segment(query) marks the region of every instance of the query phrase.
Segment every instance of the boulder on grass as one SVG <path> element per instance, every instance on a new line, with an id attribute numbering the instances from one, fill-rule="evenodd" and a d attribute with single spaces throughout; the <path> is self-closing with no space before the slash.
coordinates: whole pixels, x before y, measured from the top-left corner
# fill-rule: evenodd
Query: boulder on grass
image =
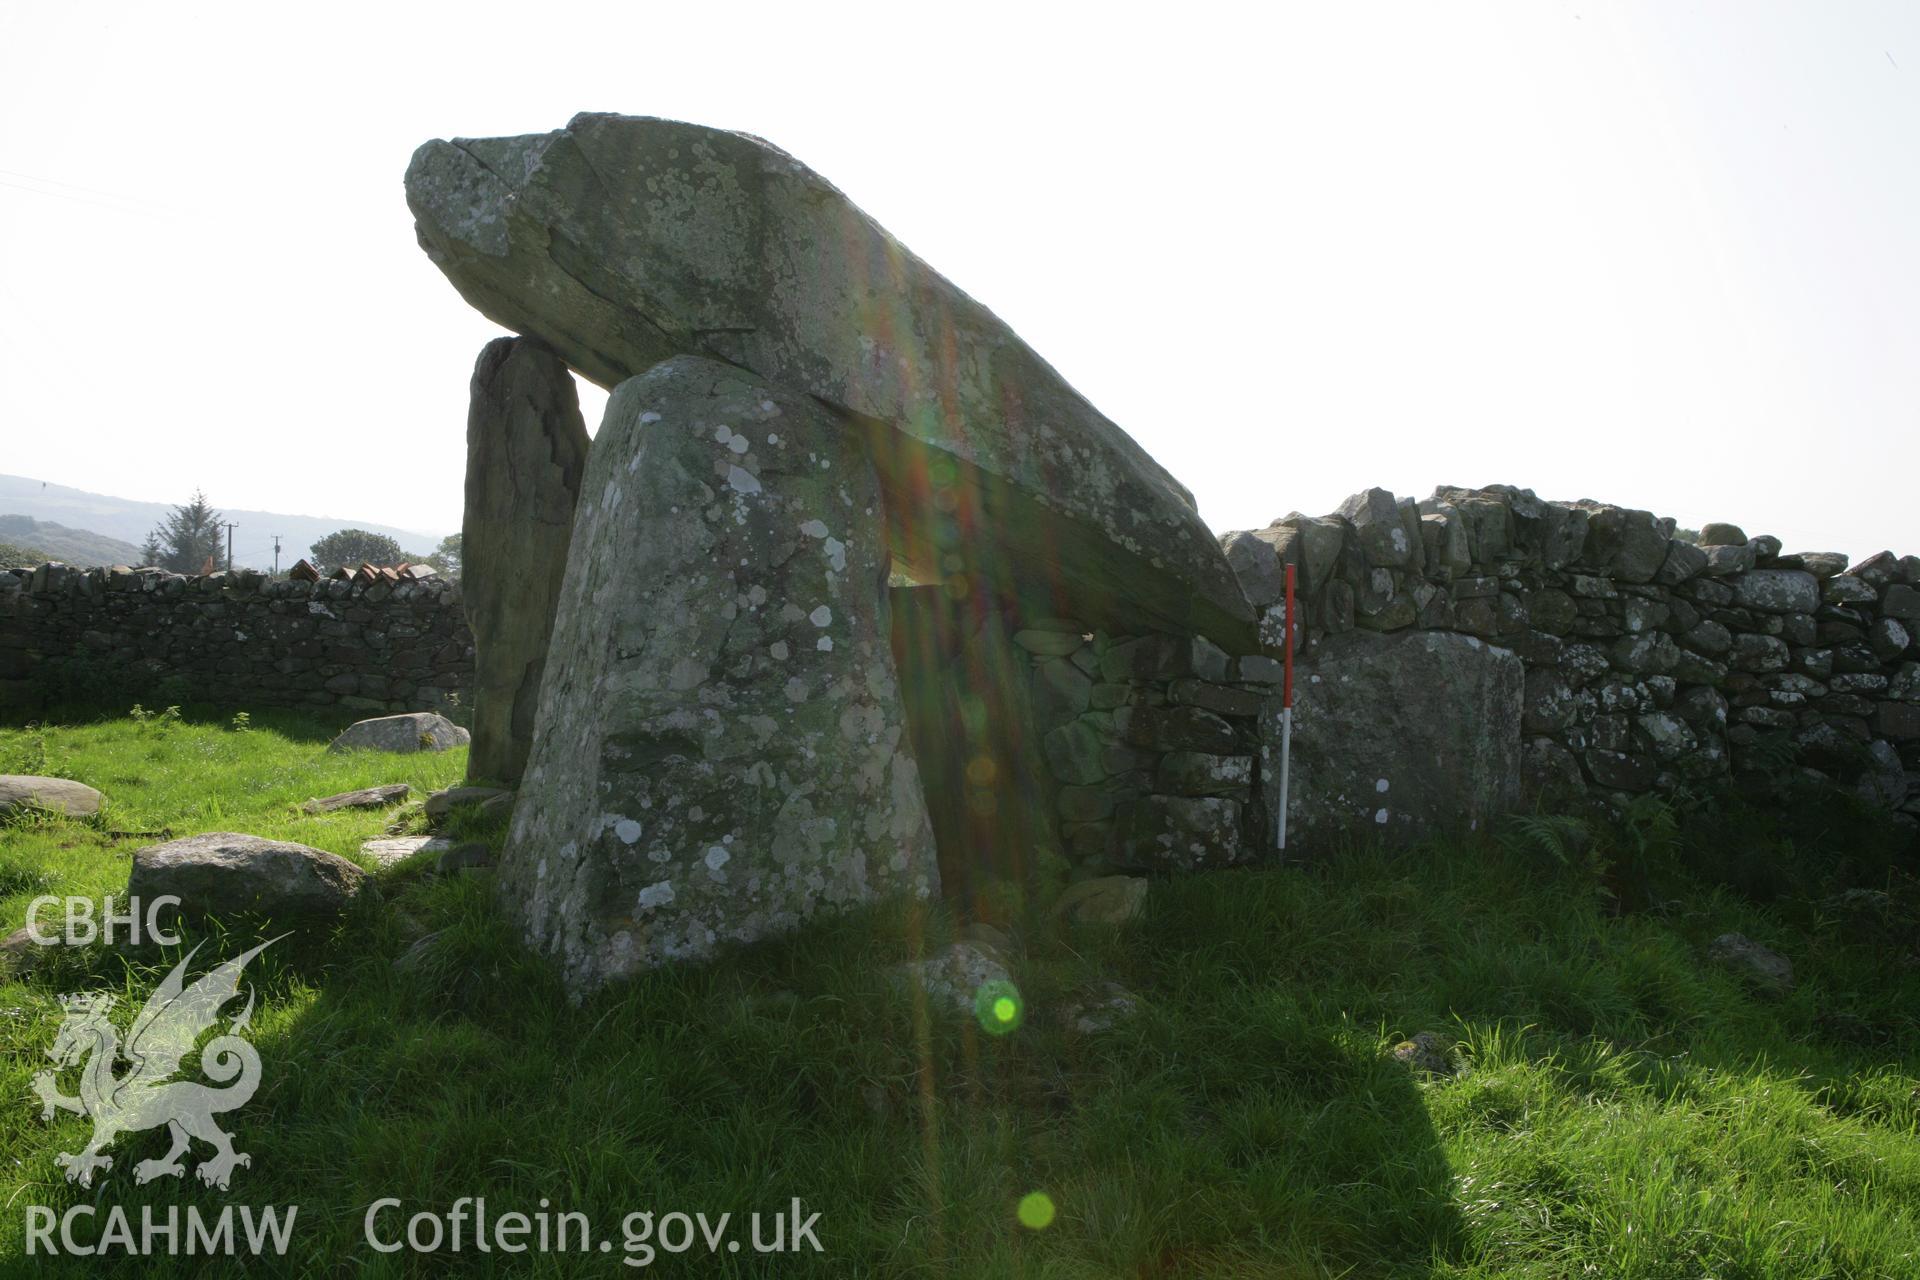
<path id="1" fill-rule="evenodd" d="M 0 818 L 21 810 L 38 809 L 80 818 L 96 817 L 100 812 L 104 797 L 95 788 L 66 779 L 24 775 L 0 775 Z"/>
<path id="2" fill-rule="evenodd" d="M 367 874 L 343 857 L 304 845 L 238 833 L 206 833 L 143 848 L 135 853 L 127 887 L 128 897 L 149 900 L 169 895 L 179 897 L 181 914 L 191 917 L 263 916 L 278 921 L 329 919 L 343 914 L 368 887 Z"/>
<path id="3" fill-rule="evenodd" d="M 415 712 L 363 720 L 351 725 L 329 744 L 329 752 L 369 750 L 397 753 L 409 753 L 421 751 L 442 751 L 469 744 L 469 732 L 437 713 Z"/>

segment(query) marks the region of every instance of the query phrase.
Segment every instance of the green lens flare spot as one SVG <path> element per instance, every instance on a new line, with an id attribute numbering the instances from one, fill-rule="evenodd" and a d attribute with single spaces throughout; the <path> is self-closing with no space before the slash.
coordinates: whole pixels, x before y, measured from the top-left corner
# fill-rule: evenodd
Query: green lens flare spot
<path id="1" fill-rule="evenodd" d="M 983 984 L 976 992 L 974 1003 L 976 1017 L 983 1029 L 993 1035 L 1005 1035 L 1018 1027 L 1024 1018 L 1024 1003 L 1017 989 L 1009 981 L 995 980 Z"/>
<path id="2" fill-rule="evenodd" d="M 1022 1225 L 1033 1230 L 1043 1230 L 1052 1223 L 1056 1214 L 1056 1208 L 1050 1197 L 1044 1192 L 1034 1191 L 1021 1198 L 1017 1207 L 1017 1218 Z"/>

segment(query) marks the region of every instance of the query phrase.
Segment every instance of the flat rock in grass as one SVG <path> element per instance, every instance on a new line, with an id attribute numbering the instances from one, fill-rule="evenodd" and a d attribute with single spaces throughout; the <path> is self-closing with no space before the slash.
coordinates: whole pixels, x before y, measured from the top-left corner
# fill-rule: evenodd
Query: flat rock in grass
<path id="1" fill-rule="evenodd" d="M 1083 997 L 1068 1004 L 1063 1011 L 1063 1020 L 1071 1030 L 1084 1035 L 1103 1033 L 1134 1017 L 1138 1013 L 1139 999 L 1126 988 L 1110 981 L 1100 983 Z"/>
<path id="2" fill-rule="evenodd" d="M 506 328 L 542 340 L 584 376 L 607 388 L 680 354 L 716 359 L 851 413 L 882 469 L 896 561 L 922 582 L 950 581 L 960 573 L 987 591 L 1002 591 L 1014 571 L 1048 582 L 1065 610 L 1093 625 L 1158 621 L 1164 628 L 1205 633 L 1237 650 L 1253 647 L 1253 615 L 1189 492 L 994 315 L 916 257 L 822 177 L 761 138 L 677 121 L 584 112 L 551 134 L 428 142 L 415 153 L 404 181 L 421 246 L 470 304 Z M 955 540 L 939 508 L 970 513 L 967 537 Z M 929 481 L 958 505 L 928 502 Z"/>
<path id="3" fill-rule="evenodd" d="M 343 857 L 304 845 L 238 833 L 206 833 L 143 848 L 135 853 L 127 887 L 129 897 L 149 900 L 172 894 L 181 900 L 180 911 L 191 917 L 258 915 L 278 920 L 335 917 L 345 911 L 368 887 L 366 872 Z"/>
<path id="4" fill-rule="evenodd" d="M 454 842 L 439 836 L 408 836 L 368 840 L 361 845 L 360 853 L 384 866 L 392 865 L 424 851 L 440 854 L 456 847 Z"/>
<path id="5" fill-rule="evenodd" d="M 329 752 L 368 750 L 401 753 L 425 751 L 442 751 L 469 743 L 469 732 L 436 713 L 415 712 L 363 720 L 351 725 L 329 744 Z"/>
<path id="6" fill-rule="evenodd" d="M 377 809 L 401 802 L 411 793 L 411 786 L 401 783 L 364 788 L 306 801 L 301 807 L 306 814 L 313 815 L 344 810 Z"/>
<path id="7" fill-rule="evenodd" d="M 1787 958 L 1735 931 L 1717 936 L 1709 946 L 1710 959 L 1765 989 L 1778 992 L 1790 991 L 1794 984 L 1793 966 Z"/>
<path id="8" fill-rule="evenodd" d="M 977 941 L 960 941 L 923 960 L 902 965 L 893 971 L 893 983 L 909 990 L 923 989 L 931 1005 L 968 1015 L 974 1014 L 976 998 L 981 988 L 991 982 L 1010 982 L 1010 974 L 991 948 Z"/>
<path id="9" fill-rule="evenodd" d="M 6 816 L 18 810 L 38 809 L 81 818 L 93 817 L 99 814 L 104 798 L 96 789 L 73 780 L 27 775 L 0 775 L 0 816 Z"/>
<path id="10" fill-rule="evenodd" d="M 1143 908 L 1149 883 L 1142 877 L 1115 875 L 1083 880 L 1068 886 L 1054 903 L 1053 913 L 1072 924 L 1118 926 L 1136 918 Z"/>

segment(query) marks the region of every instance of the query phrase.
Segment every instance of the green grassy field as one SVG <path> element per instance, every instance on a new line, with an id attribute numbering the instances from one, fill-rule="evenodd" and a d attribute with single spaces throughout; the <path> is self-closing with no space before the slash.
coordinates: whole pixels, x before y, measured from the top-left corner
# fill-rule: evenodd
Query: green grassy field
<path id="1" fill-rule="evenodd" d="M 893 988 L 886 971 L 953 934 L 939 909 L 882 908 L 570 1005 L 547 964 L 521 953 L 483 874 L 440 880 L 409 864 L 378 873 L 382 901 L 324 935 L 270 951 L 248 972 L 262 994 L 250 1031 L 265 1066 L 259 1094 L 226 1122 L 251 1161 L 224 1194 L 189 1180 L 136 1187 L 128 1170 L 167 1146 L 159 1131 L 122 1137 L 113 1171 L 88 1191 L 65 1183 L 54 1156 L 86 1142 L 84 1118 L 43 1123 L 29 1084 L 61 1022 L 60 992 L 110 986 L 129 1018 L 173 960 L 78 947 L 0 992 L 0 1275 L 241 1275 L 238 1262 L 23 1257 L 27 1206 L 153 1206 L 298 1205 L 288 1256 L 246 1263 L 247 1275 L 617 1275 L 642 1258 L 621 1231 L 629 1213 L 732 1215 L 731 1236 L 747 1239 L 746 1215 L 804 1204 L 821 1252 L 653 1250 L 650 1269 L 691 1275 L 982 1276 L 1888 1277 L 1920 1276 L 1920 971 L 1911 852 L 1844 804 L 1820 809 L 1643 814 L 1574 857 L 1546 832 L 1440 842 L 1396 855 L 1361 849 L 1316 868 L 1243 869 L 1155 883 L 1143 918 L 1117 931 L 1062 933 L 1040 912 L 1017 923 L 1012 968 L 1026 1008 L 1018 1029 L 997 1037 Z M 298 816 L 304 798 L 394 780 L 426 789 L 458 780 L 464 755 L 327 757 L 332 723 L 261 713 L 244 733 L 227 722 L 112 720 L 0 732 L 0 772 L 56 772 L 97 785 L 111 800 L 103 822 L 25 821 L 0 830 L 0 932 L 18 927 L 35 894 L 119 894 L 141 831 L 240 830 L 353 856 L 386 815 Z M 446 1215 L 461 1196 L 485 1196 L 490 1214 L 579 1211 L 612 1252 L 379 1254 L 362 1237 L 367 1207 L 388 1196 L 404 1206 L 378 1220 L 388 1240 L 420 1209 Z M 1737 929 L 1793 959 L 1798 987 L 1771 997 L 1707 962 L 1708 940 Z M 1072 1032 L 1059 1011 L 1103 979 L 1136 993 L 1139 1014 L 1103 1034 Z M 1456 1041 L 1459 1075 L 1418 1077 L 1387 1051 L 1419 1030 Z M 1045 1227 L 1022 1225 L 1017 1206 L 1040 1191 L 1056 1210 Z M 397 972 L 393 959 L 430 931 L 423 964 Z M 208 945 L 232 955 L 262 937 L 249 927 Z"/>

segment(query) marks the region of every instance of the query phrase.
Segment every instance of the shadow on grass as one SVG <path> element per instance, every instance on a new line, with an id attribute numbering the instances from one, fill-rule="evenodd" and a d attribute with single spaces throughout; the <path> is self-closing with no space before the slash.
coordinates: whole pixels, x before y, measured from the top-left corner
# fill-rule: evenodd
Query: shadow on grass
<path id="1" fill-rule="evenodd" d="M 361 719 L 390 713 L 329 708 L 301 709 L 266 707 L 246 712 L 254 728 L 270 730 L 292 741 L 325 745 L 349 725 Z M 129 709 L 137 704 L 152 714 L 166 709 L 152 700 L 130 698 L 109 703 L 95 700 L 31 710 L 10 708 L 0 712 L 0 729 L 24 730 L 36 727 L 68 727 L 119 721 L 128 718 Z M 237 711 L 229 706 L 195 702 L 179 705 L 179 717 L 184 723 L 225 728 L 232 725 Z"/>
<path id="2" fill-rule="evenodd" d="M 577 1275 L 589 1264 L 581 1253 L 379 1253 L 364 1238 L 367 1208 L 385 1196 L 402 1202 L 374 1219 L 381 1240 L 399 1240 L 412 1213 L 447 1214 L 460 1196 L 486 1197 L 489 1214 L 580 1211 L 618 1259 L 645 1255 L 702 1275 L 1130 1275 L 1421 1274 L 1460 1247 L 1447 1167 L 1416 1080 L 1381 1054 L 1378 1034 L 1317 1011 L 1259 975 L 1242 928 L 1257 912 L 1217 913 L 1264 879 L 1171 894 L 1142 926 L 1115 934 L 1055 935 L 1038 925 L 1020 937 L 1010 961 L 1026 1007 L 1017 1030 L 997 1037 L 893 984 L 889 970 L 950 940 L 952 923 L 940 910 L 903 906 L 866 910 L 699 966 L 654 973 L 572 1005 L 548 962 L 522 950 L 485 874 L 437 881 L 407 869 L 386 881 L 387 905 L 257 965 L 262 1088 L 228 1126 L 253 1159 L 225 1193 L 188 1182 L 135 1187 L 126 1172 L 166 1146 L 158 1133 L 123 1137 L 111 1181 L 89 1193 L 60 1182 L 50 1154 L 85 1139 L 77 1119 L 23 1144 L 29 1185 L 15 1204 L 146 1206 L 299 1205 L 285 1274 Z M 668 1212 L 728 1214 L 740 1251 L 673 1256 L 629 1214 L 651 1211 L 654 1233 Z M 1113 1032 L 1081 1035 L 1062 1014 L 1094 979 L 1123 981 L 1139 999 L 1139 1014 Z M 88 1275 L 260 1274 L 258 1264 L 104 1257 L 74 1269 Z M 798 1197 L 822 1247 L 770 1258 L 753 1251 L 752 1214 L 763 1242 Z M 1017 1206 L 1038 1191 L 1057 1213 L 1040 1229 L 1019 1224 Z M 37 1060 L 53 1031 L 37 1026 L 26 1055 Z M 435 930 L 419 942 L 409 920 Z"/>

